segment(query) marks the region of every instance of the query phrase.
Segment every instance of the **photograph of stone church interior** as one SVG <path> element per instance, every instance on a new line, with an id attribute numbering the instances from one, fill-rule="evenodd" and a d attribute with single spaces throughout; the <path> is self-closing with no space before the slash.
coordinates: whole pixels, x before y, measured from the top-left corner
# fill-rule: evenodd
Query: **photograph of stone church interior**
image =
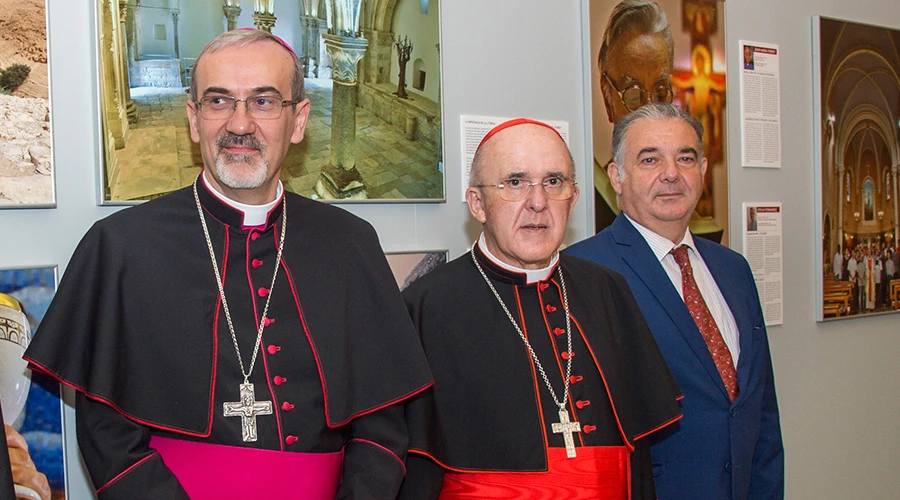
<path id="1" fill-rule="evenodd" d="M 96 0 L 103 157 L 101 196 L 105 202 L 124 202 L 151 199 L 191 184 L 202 166 L 199 148 L 189 137 L 185 110 L 194 62 L 205 44 L 221 31 L 248 27 L 268 30 L 289 44 L 303 63 L 305 92 L 312 106 L 304 141 L 289 148 L 281 177 L 287 190 L 314 199 L 348 201 L 442 201 L 444 197 L 442 142 L 439 0 L 362 1 L 347 9 L 332 9 L 327 0 L 232 0 L 214 1 L 162 0 Z"/>

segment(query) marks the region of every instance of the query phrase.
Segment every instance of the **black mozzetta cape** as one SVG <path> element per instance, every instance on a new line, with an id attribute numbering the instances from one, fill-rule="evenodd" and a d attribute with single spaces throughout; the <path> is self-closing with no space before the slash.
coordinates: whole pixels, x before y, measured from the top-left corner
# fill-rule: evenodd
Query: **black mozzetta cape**
<path id="1" fill-rule="evenodd" d="M 405 403 L 411 451 L 449 470 L 461 472 L 538 472 L 547 470 L 546 447 L 563 447 L 562 435 L 551 433 L 551 424 L 559 419 L 544 382 L 519 336 L 467 253 L 410 285 L 403 294 L 419 333 L 435 379 L 434 387 Z M 561 254 L 558 266 L 563 269 L 572 322 L 574 356 L 568 409 L 584 430 L 576 436 L 576 446 L 625 446 L 631 451 L 640 439 L 679 419 L 681 394 L 622 276 L 583 259 Z M 559 276 L 555 270 L 548 280 L 527 285 L 524 275 L 504 270 L 487 258 L 476 245 L 474 253 L 517 322 L 522 325 L 560 399 L 566 363 L 565 316 Z M 410 464 L 407 481 L 414 472 Z"/>
<path id="2" fill-rule="evenodd" d="M 55 298 L 25 356 L 34 369 L 43 371 L 139 424 L 175 437 L 287 451 L 335 451 L 333 446 L 316 446 L 321 429 L 335 429 L 428 388 L 431 377 L 412 325 L 372 227 L 342 209 L 285 193 L 288 216 L 285 248 L 268 315 L 275 321 L 266 328 L 253 376 L 257 400 L 273 400 L 276 416 L 259 417 L 260 443 L 240 443 L 240 418 L 222 419 L 222 401 L 237 401 L 241 377 L 191 187 L 99 220 L 84 237 L 71 260 Z M 265 228 L 242 228 L 242 214 L 223 203 L 198 181 L 199 192 L 246 369 L 250 364 L 256 331 L 269 290 L 282 221 L 282 203 L 270 213 Z M 298 419 L 313 410 L 319 417 Z"/>

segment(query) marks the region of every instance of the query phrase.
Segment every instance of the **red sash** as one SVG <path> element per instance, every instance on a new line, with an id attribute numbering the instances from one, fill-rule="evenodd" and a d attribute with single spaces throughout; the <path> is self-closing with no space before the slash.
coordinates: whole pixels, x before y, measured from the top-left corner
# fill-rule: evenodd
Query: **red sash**
<path id="1" fill-rule="evenodd" d="M 567 459 L 565 448 L 548 448 L 549 471 L 544 473 L 462 473 L 446 472 L 439 500 L 538 499 L 556 500 L 564 498 L 568 500 L 629 500 L 631 496 L 630 454 L 624 446 L 611 447 L 578 447 L 576 459 Z"/>
<path id="2" fill-rule="evenodd" d="M 149 445 L 158 451 L 167 467 L 175 474 L 182 486 L 193 500 L 236 498 L 282 499 L 299 498 L 306 500 L 334 500 L 341 478 L 343 451 L 331 453 L 298 453 L 209 444 L 199 442 L 153 436 Z"/>

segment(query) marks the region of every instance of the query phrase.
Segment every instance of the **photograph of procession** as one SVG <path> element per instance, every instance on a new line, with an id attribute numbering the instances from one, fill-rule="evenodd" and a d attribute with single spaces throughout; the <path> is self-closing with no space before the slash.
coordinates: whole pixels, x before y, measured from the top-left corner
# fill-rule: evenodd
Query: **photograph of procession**
<path id="1" fill-rule="evenodd" d="M 205 44 L 224 31 L 242 28 L 264 29 L 283 39 L 295 52 L 303 64 L 306 95 L 312 106 L 303 142 L 291 145 L 284 162 L 281 178 L 287 190 L 316 200 L 374 202 L 444 201 L 442 139 L 439 0 L 219 0 L 199 2 L 194 0 L 96 0 L 99 95 L 101 130 L 100 203 L 124 204 L 151 199 L 189 185 L 203 167 L 199 147 L 191 141 L 185 109 L 194 65 Z"/>
<path id="2" fill-rule="evenodd" d="M 818 276 L 822 279 L 820 320 L 890 312 L 900 309 L 900 271 L 897 181 L 900 157 L 900 30 L 819 17 L 813 20 L 814 34 L 817 124 L 821 131 L 816 137 L 819 219 L 822 249 Z"/>

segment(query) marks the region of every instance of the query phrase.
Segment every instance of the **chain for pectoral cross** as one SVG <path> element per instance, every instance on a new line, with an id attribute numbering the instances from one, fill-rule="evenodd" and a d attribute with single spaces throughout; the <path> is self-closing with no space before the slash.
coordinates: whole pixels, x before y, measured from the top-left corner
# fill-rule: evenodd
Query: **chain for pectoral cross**
<path id="1" fill-rule="evenodd" d="M 246 442 L 255 442 L 257 438 L 256 415 L 272 415 L 272 401 L 255 401 L 254 386 L 248 381 L 256 362 L 274 286 L 280 266 L 286 231 L 286 196 L 282 202 L 282 225 L 273 274 L 267 298 L 258 328 L 249 370 L 245 371 L 233 324 L 225 295 L 223 283 L 216 259 L 208 228 L 199 198 L 197 184 L 196 178 L 193 185 L 193 193 L 215 275 L 222 306 L 244 381 L 239 387 L 240 401 L 235 403 L 223 403 L 223 413 L 224 417 L 237 416 L 242 416 L 242 439 Z"/>
<path id="2" fill-rule="evenodd" d="M 552 423 L 552 433 L 557 434 L 563 434 L 564 441 L 567 454 L 567 458 L 576 458 L 576 451 L 573 436 L 573 432 L 581 432 L 580 422 L 571 422 L 566 406 L 568 399 L 573 353 L 572 345 L 571 322 L 569 314 L 569 305 L 567 297 L 565 282 L 560 264 L 557 269 L 560 280 L 560 286 L 563 296 L 563 302 L 566 320 L 567 348 L 567 363 L 562 401 L 559 400 L 545 371 L 529 341 L 477 260 L 474 245 L 471 253 L 473 262 L 489 287 L 527 348 L 554 402 L 559 409 L 560 423 Z"/>

